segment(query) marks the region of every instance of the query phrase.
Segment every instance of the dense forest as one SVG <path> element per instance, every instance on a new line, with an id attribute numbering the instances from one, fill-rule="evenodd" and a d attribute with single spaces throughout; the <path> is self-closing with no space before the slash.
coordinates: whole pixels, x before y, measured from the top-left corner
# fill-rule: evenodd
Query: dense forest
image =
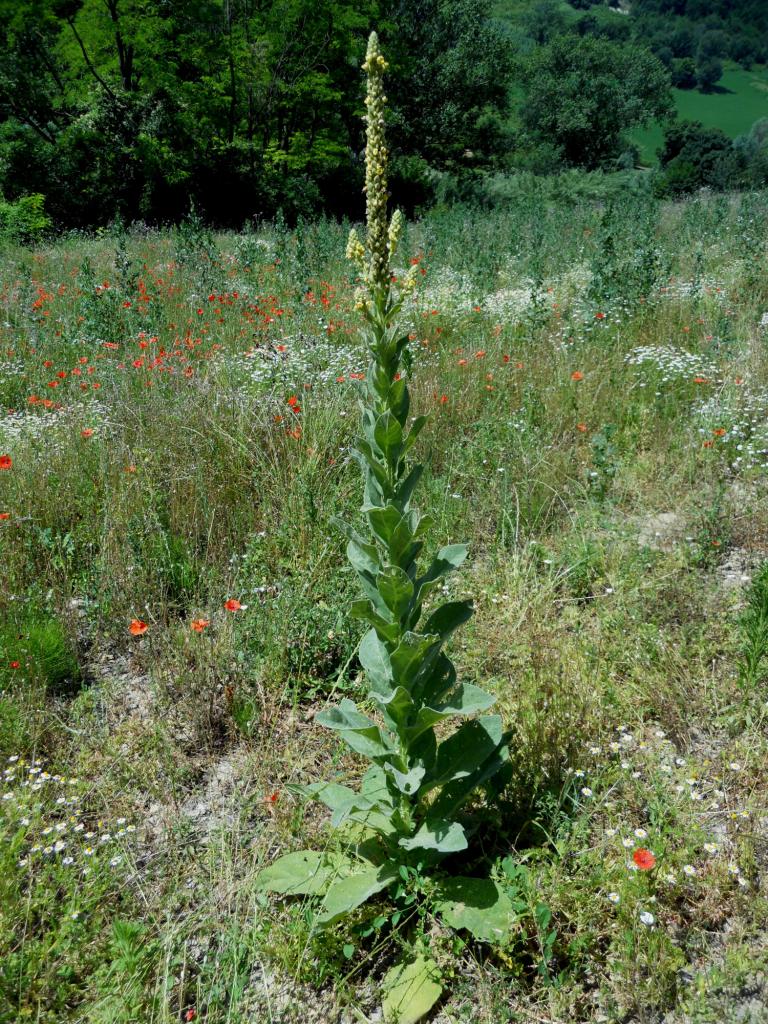
<path id="1" fill-rule="evenodd" d="M 670 84 L 715 89 L 723 57 L 764 61 L 768 47 L 768 14 L 756 0 L 727 4 L 719 0 L 638 0 L 628 18 L 602 4 L 586 12 L 549 0 L 510 9 L 483 0 L 27 0 L 0 0 L 0 229 L 25 202 L 25 223 L 89 228 L 115 219 L 175 222 L 194 209 L 213 224 L 236 225 L 257 216 L 358 215 L 362 167 L 362 99 L 358 73 L 367 31 L 376 23 L 390 57 L 389 106 L 393 197 L 410 212 L 442 196 L 472 197 L 491 175 L 525 172 L 544 175 L 567 168 L 632 169 L 638 160 L 626 134 L 632 129 L 673 119 Z M 688 132 L 685 167 L 668 178 L 670 190 L 751 185 L 763 181 L 765 132 L 761 131 L 738 149 L 724 136 Z M 714 154 L 703 178 L 687 159 L 696 148 Z"/>

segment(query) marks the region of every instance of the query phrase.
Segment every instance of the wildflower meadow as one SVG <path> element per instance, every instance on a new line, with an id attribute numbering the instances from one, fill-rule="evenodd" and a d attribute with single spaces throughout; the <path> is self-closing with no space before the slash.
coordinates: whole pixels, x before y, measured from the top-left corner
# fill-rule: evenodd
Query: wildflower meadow
<path id="1" fill-rule="evenodd" d="M 768 195 L 759 191 L 665 199 L 628 189 L 600 202 L 526 178 L 515 197 L 490 209 L 452 202 L 410 220 L 387 205 L 386 60 L 373 36 L 363 70 L 368 82 L 366 223 L 324 218 L 258 221 L 239 233 L 214 231 L 193 213 L 174 229 L 116 225 L 0 252 L 0 1024 L 160 1024 L 565 1022 L 768 1021 L 768 271 Z"/>

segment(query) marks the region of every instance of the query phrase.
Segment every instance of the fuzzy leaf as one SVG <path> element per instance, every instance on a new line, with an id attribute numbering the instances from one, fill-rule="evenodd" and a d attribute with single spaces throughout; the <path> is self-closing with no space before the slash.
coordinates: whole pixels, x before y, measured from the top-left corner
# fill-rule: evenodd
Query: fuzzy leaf
<path id="1" fill-rule="evenodd" d="M 411 600 L 414 592 L 413 582 L 399 566 L 387 566 L 376 576 L 376 586 L 384 602 L 395 620 L 400 620 Z"/>
<path id="2" fill-rule="evenodd" d="M 359 712 L 352 701 L 346 698 L 337 707 L 324 711 L 316 716 L 316 721 L 320 724 L 340 732 L 351 749 L 371 759 L 391 755 L 394 749 L 389 739 L 374 722 Z"/>
<path id="3" fill-rule="evenodd" d="M 445 603 L 436 609 L 429 617 L 423 627 L 424 632 L 439 635 L 443 641 L 454 631 L 469 620 L 473 614 L 473 606 L 471 601 L 466 600 Z"/>
<path id="4" fill-rule="evenodd" d="M 489 716 L 464 723 L 456 732 L 441 743 L 437 749 L 434 765 L 418 795 L 422 796 L 437 786 L 468 777 L 482 765 L 485 760 L 496 753 L 502 740 L 502 721 L 500 716 Z"/>
<path id="5" fill-rule="evenodd" d="M 467 848 L 467 841 L 465 831 L 459 823 L 440 819 L 433 819 L 424 823 L 413 836 L 400 839 L 398 844 L 406 850 L 419 849 L 429 849 L 444 853 L 456 852 Z"/>
<path id="6" fill-rule="evenodd" d="M 351 861 L 342 855 L 303 850 L 282 856 L 272 864 L 260 871 L 256 879 L 256 886 L 262 890 L 286 895 L 321 895 L 339 875 L 351 869 Z"/>
<path id="7" fill-rule="evenodd" d="M 431 812 L 447 817 L 454 815 L 460 806 L 468 800 L 480 785 L 497 774 L 505 765 L 509 758 L 509 753 L 506 745 L 500 745 L 472 774 L 445 785 L 431 807 Z"/>
<path id="8" fill-rule="evenodd" d="M 371 601 L 363 599 L 352 601 L 350 608 L 350 614 L 353 618 L 364 621 L 373 627 L 379 637 L 392 643 L 396 642 L 400 634 L 400 629 L 397 623 L 388 622 L 377 613 Z"/>
<path id="9" fill-rule="evenodd" d="M 469 715 L 486 710 L 495 703 L 495 698 L 482 689 L 471 684 L 461 684 L 446 698 L 445 702 L 434 707 L 425 706 L 421 708 L 413 725 L 409 730 L 411 740 L 417 736 L 424 730 L 453 715 Z"/>
<path id="10" fill-rule="evenodd" d="M 398 646 L 390 655 L 393 677 L 395 681 L 407 687 L 412 682 L 419 672 L 423 672 L 439 652 L 440 640 L 437 635 L 425 635 L 420 633 L 406 632 L 403 636 Z"/>
<path id="11" fill-rule="evenodd" d="M 452 928 L 459 930 L 467 930 L 476 938 L 484 941 L 502 943 L 508 941 L 517 917 L 510 899 L 493 880 L 467 877 L 452 877 L 439 882 L 435 895 L 435 909 Z"/>
<path id="12" fill-rule="evenodd" d="M 419 465 L 413 467 L 406 477 L 398 483 L 393 494 L 393 501 L 403 513 L 407 510 L 412 494 L 422 475 L 423 471 L 423 467 Z"/>
<path id="13" fill-rule="evenodd" d="M 416 766 L 406 773 L 402 773 L 396 769 L 391 764 L 387 764 L 384 769 L 392 776 L 399 791 L 407 795 L 412 795 L 417 792 L 425 775 L 425 768 L 422 766 Z"/>
<path id="14" fill-rule="evenodd" d="M 339 879 L 331 885 L 326 894 L 318 920 L 318 924 L 331 925 L 348 913 L 364 903 L 372 896 L 388 887 L 398 875 L 394 866 L 388 864 L 381 868 L 373 867 Z"/>
<path id="15" fill-rule="evenodd" d="M 378 694 L 388 696 L 392 691 L 392 670 L 389 655 L 385 646 L 374 630 L 369 630 L 363 637 L 359 646 L 358 657 L 373 690 Z"/>
<path id="16" fill-rule="evenodd" d="M 374 433 L 376 443 L 390 464 L 395 462 L 401 450 L 403 438 L 403 429 L 391 411 L 386 411 L 377 418 Z"/>
<path id="17" fill-rule="evenodd" d="M 416 1024 L 431 1010 L 442 994 L 442 987 L 436 979 L 439 975 L 437 965 L 434 961 L 419 955 L 410 963 L 397 965 L 388 971 L 382 982 L 383 995 L 382 1002 L 382 1011 L 386 1024 Z"/>
<path id="18" fill-rule="evenodd" d="M 410 430 L 407 436 L 402 443 L 402 454 L 406 454 L 414 444 L 421 431 L 428 421 L 428 416 L 418 416 L 413 422 Z"/>

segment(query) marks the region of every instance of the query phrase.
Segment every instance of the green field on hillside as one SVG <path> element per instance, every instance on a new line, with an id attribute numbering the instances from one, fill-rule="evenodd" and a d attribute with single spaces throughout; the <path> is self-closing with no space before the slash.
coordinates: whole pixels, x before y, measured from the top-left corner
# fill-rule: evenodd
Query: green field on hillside
<path id="1" fill-rule="evenodd" d="M 698 91 L 673 90 L 678 116 L 681 120 L 698 120 L 707 127 L 719 128 L 732 138 L 745 134 L 758 119 L 768 116 L 768 69 L 758 65 L 749 71 L 732 65 L 725 70 L 716 92 L 706 95 Z M 633 133 L 632 138 L 640 148 L 642 162 L 648 164 L 655 162 L 657 149 L 663 144 L 663 128 L 657 123 L 646 130 Z"/>

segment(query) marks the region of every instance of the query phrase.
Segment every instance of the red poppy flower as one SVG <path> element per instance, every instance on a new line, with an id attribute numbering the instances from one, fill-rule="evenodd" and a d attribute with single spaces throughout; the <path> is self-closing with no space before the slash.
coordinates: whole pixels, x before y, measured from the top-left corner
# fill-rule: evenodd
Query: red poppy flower
<path id="1" fill-rule="evenodd" d="M 571 380 L 577 382 L 582 380 L 584 375 L 581 371 L 574 371 L 571 375 Z"/>
<path id="2" fill-rule="evenodd" d="M 94 432 L 94 430 L 90 428 L 86 428 L 81 431 L 81 436 L 84 438 L 88 438 L 92 436 Z"/>
<path id="3" fill-rule="evenodd" d="M 0 470 L 10 470 L 12 466 L 12 460 L 10 456 L 6 454 L 0 456 Z"/>
<path id="4" fill-rule="evenodd" d="M 633 853 L 632 857 L 635 864 L 639 870 L 644 871 L 650 870 L 656 865 L 656 859 L 653 853 L 645 848 L 638 848 Z"/>
<path id="5" fill-rule="evenodd" d="M 10 512 L 4 512 L 0 513 L 0 521 L 9 520 L 11 515 Z"/>
<path id="6" fill-rule="evenodd" d="M 224 608 L 228 611 L 233 612 L 241 610 L 244 610 L 246 606 L 242 605 L 239 600 L 232 598 L 225 601 Z"/>
<path id="7" fill-rule="evenodd" d="M 16 670 L 20 668 L 20 662 L 15 660 L 10 662 L 10 668 L 14 670 Z"/>
<path id="8" fill-rule="evenodd" d="M 189 1008 L 186 1012 L 183 1019 L 187 1022 L 191 1022 L 195 1020 L 197 1016 L 197 1011 L 193 1008 Z"/>
<path id="9" fill-rule="evenodd" d="M 146 633 L 149 627 L 146 622 L 138 619 L 133 619 L 129 626 L 129 631 L 132 636 L 140 636 Z"/>
<path id="10" fill-rule="evenodd" d="M 601 320 L 605 318 L 606 314 L 603 312 L 598 312 L 594 315 L 596 319 Z"/>
<path id="11" fill-rule="evenodd" d="M 210 620 L 199 618 L 191 621 L 190 625 L 192 630 L 196 632 L 200 633 L 210 624 Z"/>

